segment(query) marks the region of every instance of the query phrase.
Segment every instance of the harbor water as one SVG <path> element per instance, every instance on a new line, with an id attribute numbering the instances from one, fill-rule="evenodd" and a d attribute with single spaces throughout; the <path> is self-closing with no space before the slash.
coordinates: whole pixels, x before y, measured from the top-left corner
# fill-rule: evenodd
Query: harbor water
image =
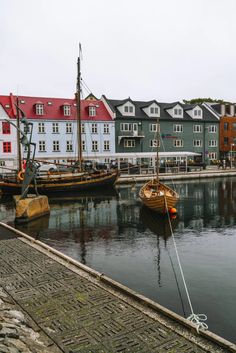
<path id="1" fill-rule="evenodd" d="M 176 182 L 175 187 L 181 196 L 177 206 L 178 216 L 171 220 L 171 229 L 167 217 L 157 215 L 144 208 L 138 197 L 139 185 L 119 186 L 112 194 L 103 191 L 99 194 L 74 196 L 67 195 L 50 197 L 51 214 L 26 225 L 16 225 L 17 228 L 73 258 L 107 275 L 123 284 L 185 317 L 191 314 L 189 304 L 181 276 L 171 232 L 172 228 L 194 313 L 207 315 L 208 329 L 236 344 L 236 301 L 236 177 Z M 1 197 L 0 202 L 0 221 L 13 225 L 14 213 L 14 206 L 11 198 Z"/>

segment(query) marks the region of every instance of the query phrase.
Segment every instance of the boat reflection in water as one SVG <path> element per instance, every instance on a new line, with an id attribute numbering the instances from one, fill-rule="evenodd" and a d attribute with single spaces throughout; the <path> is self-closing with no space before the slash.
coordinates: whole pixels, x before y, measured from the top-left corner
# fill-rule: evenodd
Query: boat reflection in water
<path id="1" fill-rule="evenodd" d="M 140 218 L 144 226 L 150 230 L 155 234 L 161 237 L 166 241 L 172 234 L 172 230 L 177 226 L 178 222 L 178 214 L 170 216 L 170 221 L 169 223 L 169 218 L 167 214 L 163 215 L 159 214 L 156 212 L 151 210 L 144 206 L 143 206 L 140 211 Z"/>

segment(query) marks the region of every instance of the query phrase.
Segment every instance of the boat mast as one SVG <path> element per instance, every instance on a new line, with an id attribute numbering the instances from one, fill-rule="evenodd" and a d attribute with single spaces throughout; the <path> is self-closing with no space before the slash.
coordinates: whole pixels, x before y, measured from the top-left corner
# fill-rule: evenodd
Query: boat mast
<path id="1" fill-rule="evenodd" d="M 79 169 L 81 172 L 82 168 L 82 150 L 81 131 L 81 91 L 80 82 L 81 78 L 80 65 L 80 56 L 78 57 L 77 66 L 77 81 L 76 98 L 77 116 L 77 139 L 78 157 Z"/>
<path id="2" fill-rule="evenodd" d="M 16 104 L 17 106 L 16 112 L 17 124 L 17 151 L 18 167 L 18 171 L 21 171 L 22 167 L 22 159 L 21 152 L 20 135 L 20 121 L 19 108 L 19 97 L 17 96 Z"/>
<path id="3" fill-rule="evenodd" d="M 159 167 L 160 163 L 159 156 L 159 152 L 160 136 L 160 128 L 159 117 L 157 120 L 157 141 L 156 146 L 157 144 L 156 149 L 156 177 L 157 183 L 159 183 Z"/>

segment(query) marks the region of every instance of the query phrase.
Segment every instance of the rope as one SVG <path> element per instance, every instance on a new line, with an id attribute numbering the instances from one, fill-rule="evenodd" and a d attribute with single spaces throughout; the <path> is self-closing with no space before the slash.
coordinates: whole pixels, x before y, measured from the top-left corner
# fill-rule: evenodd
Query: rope
<path id="1" fill-rule="evenodd" d="M 183 271 L 179 255 L 172 226 L 169 212 L 168 211 L 168 207 L 165 194 L 164 193 L 165 205 L 166 209 L 168 218 L 169 225 L 173 241 L 174 246 L 181 275 L 186 293 L 191 312 L 191 314 L 187 319 L 193 323 L 196 327 L 197 332 L 199 333 L 199 329 L 207 330 L 208 328 L 207 324 L 200 321 L 206 321 L 208 317 L 204 314 L 195 314 L 193 310 L 193 308 L 188 290 Z"/>

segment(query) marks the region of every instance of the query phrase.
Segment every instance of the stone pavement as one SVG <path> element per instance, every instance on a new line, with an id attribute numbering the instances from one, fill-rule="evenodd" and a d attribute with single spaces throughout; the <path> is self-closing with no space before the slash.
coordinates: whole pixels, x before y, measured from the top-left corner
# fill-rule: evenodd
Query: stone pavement
<path id="1" fill-rule="evenodd" d="M 173 313 L 173 318 L 158 311 L 147 299 L 147 305 L 141 296 L 135 298 L 131 291 L 122 290 L 122 285 L 114 286 L 115 282 L 111 280 L 105 280 L 105 275 L 93 276 L 83 268 L 65 258 L 58 256 L 55 251 L 42 247 L 38 241 L 28 240 L 23 237 L 17 238 L 11 237 L 11 233 L 0 224 L 0 296 L 1 300 L 0 304 L 0 352 L 19 353 L 56 353 L 61 352 L 76 353 L 173 353 L 236 352 L 234 345 L 210 333 L 205 338 L 201 335 L 197 335 L 196 330 L 180 321 L 176 320 L 177 315 Z M 219 338 L 219 344 L 210 342 L 211 335 Z"/>

